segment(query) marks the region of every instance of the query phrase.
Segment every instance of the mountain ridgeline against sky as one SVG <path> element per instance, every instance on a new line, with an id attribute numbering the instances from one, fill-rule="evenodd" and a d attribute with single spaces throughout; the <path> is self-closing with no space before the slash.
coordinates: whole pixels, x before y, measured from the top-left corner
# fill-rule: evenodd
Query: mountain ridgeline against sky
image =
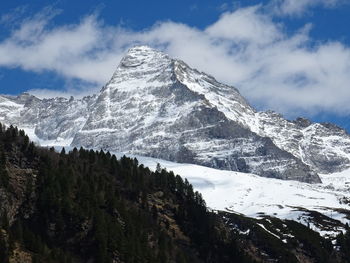
<path id="1" fill-rule="evenodd" d="M 111 79 L 98 94 L 80 99 L 70 98 L 39 99 L 28 94 L 22 94 L 16 97 L 8 96 L 0 96 L 0 121 L 8 125 L 15 125 L 25 130 L 33 140 L 45 145 L 64 145 L 78 146 L 154 157 L 179 162 L 194 163 L 216 168 L 253 173 L 261 176 L 315 183 L 320 182 L 318 173 L 330 173 L 343 170 L 350 167 L 350 135 L 344 130 L 332 124 L 316 123 L 301 118 L 290 122 L 274 112 L 256 112 L 235 88 L 217 82 L 213 77 L 191 68 L 182 61 L 171 58 L 165 54 L 145 46 L 139 46 L 130 49 L 120 63 Z"/>

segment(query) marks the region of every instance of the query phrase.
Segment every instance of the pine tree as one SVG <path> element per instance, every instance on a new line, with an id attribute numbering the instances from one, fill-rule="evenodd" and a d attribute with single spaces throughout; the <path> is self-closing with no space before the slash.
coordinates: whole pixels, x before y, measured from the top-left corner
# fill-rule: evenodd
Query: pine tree
<path id="1" fill-rule="evenodd" d="M 160 163 L 157 163 L 156 168 L 156 172 L 161 173 L 162 169 Z"/>
<path id="2" fill-rule="evenodd" d="M 8 188 L 9 184 L 9 176 L 6 167 L 6 158 L 4 150 L 2 147 L 2 145 L 0 145 L 0 187 Z"/>
<path id="3" fill-rule="evenodd" d="M 66 153 L 65 148 L 63 147 L 60 153 L 61 156 L 64 156 Z"/>

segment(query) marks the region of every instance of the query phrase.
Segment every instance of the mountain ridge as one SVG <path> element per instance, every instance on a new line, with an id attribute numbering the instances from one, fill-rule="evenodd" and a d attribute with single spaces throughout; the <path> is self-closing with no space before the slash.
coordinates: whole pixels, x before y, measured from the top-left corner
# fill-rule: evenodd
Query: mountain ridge
<path id="1" fill-rule="evenodd" d="M 338 171 L 348 168 L 350 164 L 350 135 L 332 126 L 327 127 L 320 124 L 311 124 L 305 128 L 298 122 L 285 120 L 281 115 L 270 112 L 258 112 L 242 97 L 236 88 L 217 82 L 213 77 L 189 67 L 185 62 L 171 58 L 164 53 L 145 46 L 138 46 L 130 49 L 117 68 L 110 81 L 101 89 L 100 93 L 80 99 L 68 99 L 58 98 L 41 100 L 26 94 L 16 97 L 0 96 L 0 121 L 28 129 L 32 135 L 49 144 L 62 144 L 119 151 L 165 159 L 173 161 L 202 164 L 210 167 L 254 173 L 262 176 L 311 182 L 321 182 L 316 173 Z"/>

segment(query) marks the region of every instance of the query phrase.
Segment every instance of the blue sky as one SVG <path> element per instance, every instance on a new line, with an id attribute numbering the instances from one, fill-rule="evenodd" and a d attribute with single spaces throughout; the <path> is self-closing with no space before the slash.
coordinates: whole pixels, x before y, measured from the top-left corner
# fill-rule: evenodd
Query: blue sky
<path id="1" fill-rule="evenodd" d="M 71 95 L 80 96 L 97 92 L 110 77 L 122 56 L 130 46 L 137 44 L 146 44 L 163 50 L 174 57 L 182 59 L 192 66 L 212 75 L 221 81 L 237 87 L 256 108 L 263 110 L 272 109 L 282 113 L 290 119 L 302 115 L 316 121 L 334 122 L 350 131 L 350 35 L 350 5 L 348 0 L 334 0 L 204 1 L 98 1 L 91 0 L 79 1 L 14 1 L 4 0 L 0 4 L 0 93 L 14 95 L 27 91 L 39 96 Z"/>

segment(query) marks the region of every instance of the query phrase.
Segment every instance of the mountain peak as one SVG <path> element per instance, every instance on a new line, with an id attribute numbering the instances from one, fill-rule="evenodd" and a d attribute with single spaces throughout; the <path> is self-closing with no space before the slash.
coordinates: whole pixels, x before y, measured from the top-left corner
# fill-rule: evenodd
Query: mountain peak
<path id="1" fill-rule="evenodd" d="M 170 78 L 169 74 L 171 70 L 171 66 L 174 61 L 166 54 L 147 46 L 137 46 L 130 48 L 119 64 L 110 81 L 102 90 L 103 92 L 108 90 L 112 91 L 116 89 L 123 90 L 128 92 L 138 90 L 145 86 L 160 85 L 165 85 Z"/>
<path id="2" fill-rule="evenodd" d="M 131 48 L 130 48 L 126 54 L 121 61 L 120 66 L 123 67 L 136 67 L 145 64 L 153 63 L 151 62 L 156 59 L 157 60 L 163 59 L 170 60 L 169 56 L 162 52 L 152 48 L 148 46 L 135 46 Z"/>
<path id="3" fill-rule="evenodd" d="M 201 164 L 212 167 L 245 172 L 249 172 L 264 176 L 310 182 L 320 182 L 316 172 L 331 172 L 343 170 L 350 167 L 350 136 L 328 126 L 313 124 L 306 128 L 284 119 L 281 115 L 269 113 L 257 112 L 234 87 L 220 83 L 206 73 L 197 71 L 180 60 L 173 59 L 165 53 L 146 46 L 135 46 L 130 49 L 121 61 L 112 78 L 97 95 L 85 100 L 52 99 L 39 102 L 27 100 L 27 95 L 23 95 L 24 103 L 18 98 L 9 99 L 17 104 L 1 103 L 0 108 L 0 120 L 6 124 L 17 124 L 21 127 L 30 127 L 37 137 L 42 140 L 64 141 L 73 146 L 104 149 L 160 158 L 175 161 Z"/>
<path id="4" fill-rule="evenodd" d="M 128 50 L 127 54 L 128 53 L 143 52 L 152 52 L 157 53 L 162 52 L 158 50 L 151 47 L 147 45 L 137 45 L 132 47 Z"/>

